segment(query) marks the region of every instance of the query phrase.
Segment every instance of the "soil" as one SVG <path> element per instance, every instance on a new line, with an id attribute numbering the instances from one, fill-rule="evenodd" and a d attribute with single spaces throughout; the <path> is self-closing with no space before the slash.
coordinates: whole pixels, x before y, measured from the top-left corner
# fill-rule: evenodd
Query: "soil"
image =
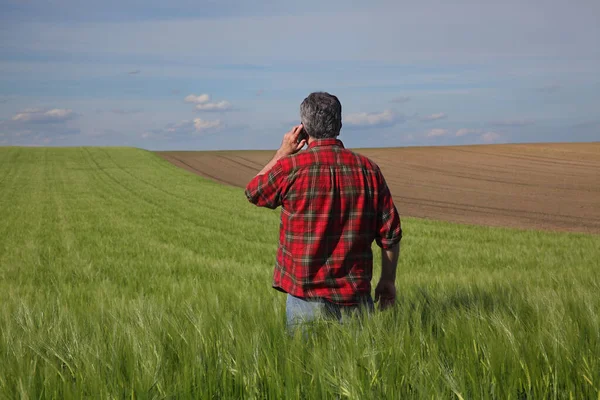
<path id="1" fill-rule="evenodd" d="M 600 234 L 600 142 L 594 143 L 564 143 L 390 148 L 353 150 L 371 158 L 380 166 L 391 190 L 396 205 L 401 215 L 470 224 L 591 233 Z M 224 184 L 244 187 L 273 156 L 274 151 L 157 152 L 159 156 L 182 168 Z"/>

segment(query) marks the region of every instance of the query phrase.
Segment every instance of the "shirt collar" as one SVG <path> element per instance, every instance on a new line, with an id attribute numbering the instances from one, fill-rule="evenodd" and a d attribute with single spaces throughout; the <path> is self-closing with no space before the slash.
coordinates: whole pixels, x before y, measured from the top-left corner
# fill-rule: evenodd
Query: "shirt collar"
<path id="1" fill-rule="evenodd" d="M 307 150 L 315 147 L 328 146 L 335 146 L 339 147 L 344 148 L 343 142 L 338 139 L 334 138 L 328 138 L 326 139 L 317 139 L 312 142 L 307 148 Z"/>

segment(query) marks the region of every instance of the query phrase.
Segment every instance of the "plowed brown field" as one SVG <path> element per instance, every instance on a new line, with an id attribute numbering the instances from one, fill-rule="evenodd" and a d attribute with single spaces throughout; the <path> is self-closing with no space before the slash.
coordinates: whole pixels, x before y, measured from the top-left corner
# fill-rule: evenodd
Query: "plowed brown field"
<path id="1" fill-rule="evenodd" d="M 558 144 L 528 144 L 440 147 L 416 147 L 355 150 L 374 160 L 382 169 L 401 215 L 420 217 L 472 224 L 594 233 L 600 233 L 600 143 L 562 143 Z M 195 173 L 222 183 L 242 187 L 270 160 L 275 151 L 215 151 L 211 152 L 158 152 L 160 156 L 176 165 Z"/>

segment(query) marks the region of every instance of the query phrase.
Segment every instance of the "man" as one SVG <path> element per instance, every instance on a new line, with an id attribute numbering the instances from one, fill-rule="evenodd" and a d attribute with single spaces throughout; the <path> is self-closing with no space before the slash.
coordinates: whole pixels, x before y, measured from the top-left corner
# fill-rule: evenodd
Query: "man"
<path id="1" fill-rule="evenodd" d="M 333 317 L 341 321 L 343 314 L 366 307 L 369 311 L 374 308 L 371 293 L 372 264 L 373 258 L 371 246 L 374 239 L 382 250 L 382 274 L 375 291 L 375 299 L 383 310 L 395 303 L 395 277 L 402 233 L 400 219 L 389 190 L 378 166 L 367 158 L 347 150 L 337 138 L 342 126 L 341 105 L 336 96 L 322 92 L 309 94 L 300 107 L 301 125 L 296 126 L 284 136 L 281 146 L 273 158 L 249 183 L 245 192 L 249 201 L 258 206 L 272 208 L 282 207 L 279 244 L 272 287 L 288 294 L 286 309 L 288 327 L 320 316 Z M 308 143 L 306 151 L 299 151 Z"/>

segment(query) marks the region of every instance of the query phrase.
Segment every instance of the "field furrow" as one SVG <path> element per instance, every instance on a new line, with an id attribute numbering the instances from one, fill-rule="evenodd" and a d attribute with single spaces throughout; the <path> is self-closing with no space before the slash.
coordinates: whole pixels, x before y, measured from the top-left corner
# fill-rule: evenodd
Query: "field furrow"
<path id="1" fill-rule="evenodd" d="M 371 158 L 380 165 L 402 215 L 471 224 L 592 233 L 600 233 L 600 143 L 564 143 L 560 144 L 535 144 L 379 149 L 361 149 L 357 151 Z M 273 157 L 273 151 L 239 151 L 195 152 L 183 151 L 179 152 L 158 152 L 160 156 L 178 166 L 221 183 L 242 187 Z"/>

